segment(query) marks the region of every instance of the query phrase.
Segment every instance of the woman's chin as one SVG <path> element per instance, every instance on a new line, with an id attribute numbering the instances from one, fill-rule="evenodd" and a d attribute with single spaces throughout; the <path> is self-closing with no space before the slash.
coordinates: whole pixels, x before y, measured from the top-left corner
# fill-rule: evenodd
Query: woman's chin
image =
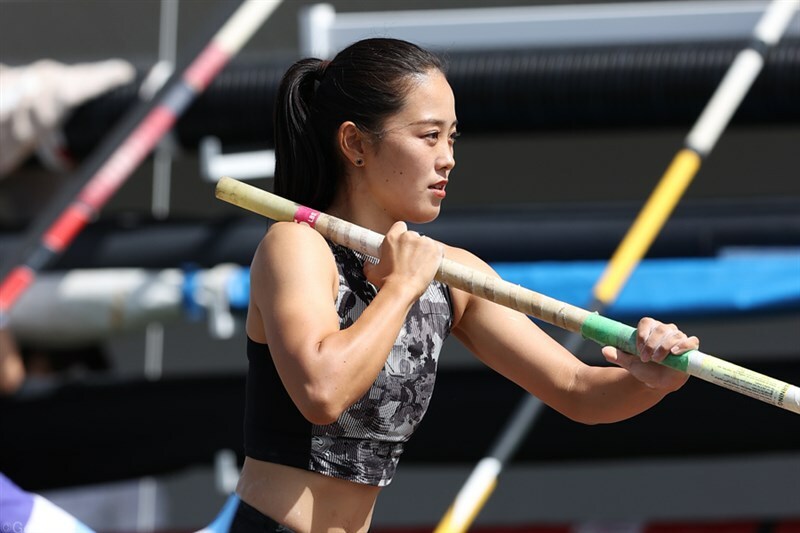
<path id="1" fill-rule="evenodd" d="M 432 207 L 413 214 L 413 216 L 410 216 L 406 221 L 410 223 L 417 224 L 423 224 L 431 222 L 435 220 L 439 216 L 440 212 L 440 206 L 432 206 Z"/>

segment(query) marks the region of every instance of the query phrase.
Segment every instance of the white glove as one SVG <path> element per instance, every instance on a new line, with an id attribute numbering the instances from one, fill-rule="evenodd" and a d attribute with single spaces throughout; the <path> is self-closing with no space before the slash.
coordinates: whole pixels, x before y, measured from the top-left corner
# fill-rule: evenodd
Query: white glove
<path id="1" fill-rule="evenodd" d="M 135 68 L 125 60 L 114 59 L 99 62 L 67 65 L 50 60 L 43 60 L 20 67 L 11 67 L 0 64 L 0 152 L 0 177 L 7 175 L 28 157 L 46 137 L 52 134 L 61 127 L 75 107 L 118 86 L 131 82 L 135 76 Z"/>

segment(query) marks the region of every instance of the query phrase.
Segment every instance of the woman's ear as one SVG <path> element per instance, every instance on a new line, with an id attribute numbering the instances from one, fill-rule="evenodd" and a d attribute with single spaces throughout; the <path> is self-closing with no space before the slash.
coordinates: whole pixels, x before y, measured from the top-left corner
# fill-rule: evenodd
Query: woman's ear
<path id="1" fill-rule="evenodd" d="M 352 121 L 346 121 L 341 124 L 338 130 L 337 141 L 341 152 L 346 161 L 353 166 L 360 167 L 364 165 L 365 149 L 365 137 L 363 133 Z"/>

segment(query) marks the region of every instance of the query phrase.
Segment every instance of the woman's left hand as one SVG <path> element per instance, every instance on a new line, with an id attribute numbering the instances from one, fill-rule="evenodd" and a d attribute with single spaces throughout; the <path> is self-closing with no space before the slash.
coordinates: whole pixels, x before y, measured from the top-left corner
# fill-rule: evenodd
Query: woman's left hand
<path id="1" fill-rule="evenodd" d="M 677 355 L 699 347 L 699 340 L 696 336 L 689 337 L 673 324 L 665 324 L 651 318 L 644 318 L 639 321 L 637 332 L 637 347 L 639 356 L 629 354 L 610 346 L 603 347 L 602 352 L 606 360 L 627 370 L 630 374 L 650 388 L 662 390 L 669 392 L 679 389 L 688 379 L 689 375 L 657 363 L 663 361 L 668 355 Z"/>

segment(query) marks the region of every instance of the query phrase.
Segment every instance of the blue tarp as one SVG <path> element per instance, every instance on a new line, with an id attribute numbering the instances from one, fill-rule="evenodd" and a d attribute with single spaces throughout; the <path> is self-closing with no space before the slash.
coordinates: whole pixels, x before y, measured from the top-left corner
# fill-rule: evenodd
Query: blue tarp
<path id="1" fill-rule="evenodd" d="M 713 258 L 655 259 L 642 261 L 633 273 L 615 302 L 604 314 L 611 316 L 717 315 L 792 309 L 800 309 L 800 252 L 755 256 L 733 255 Z M 589 305 L 593 288 L 606 266 L 606 261 L 582 261 L 576 262 L 502 263 L 493 265 L 502 278 L 562 301 L 582 307 Z"/>
<path id="2" fill-rule="evenodd" d="M 800 309 L 800 251 L 789 250 L 781 252 L 770 251 L 751 254 L 733 254 L 710 258 L 680 258 L 644 260 L 638 265 L 615 303 L 603 313 L 609 316 L 626 317 L 688 315 L 720 315 Z M 607 261 L 567 261 L 563 262 L 497 263 L 492 265 L 501 277 L 507 281 L 580 307 L 589 306 L 592 289 L 606 266 Z M 247 269 L 243 269 L 240 276 L 230 282 L 231 307 L 240 308 L 246 306 L 249 282 Z"/>

